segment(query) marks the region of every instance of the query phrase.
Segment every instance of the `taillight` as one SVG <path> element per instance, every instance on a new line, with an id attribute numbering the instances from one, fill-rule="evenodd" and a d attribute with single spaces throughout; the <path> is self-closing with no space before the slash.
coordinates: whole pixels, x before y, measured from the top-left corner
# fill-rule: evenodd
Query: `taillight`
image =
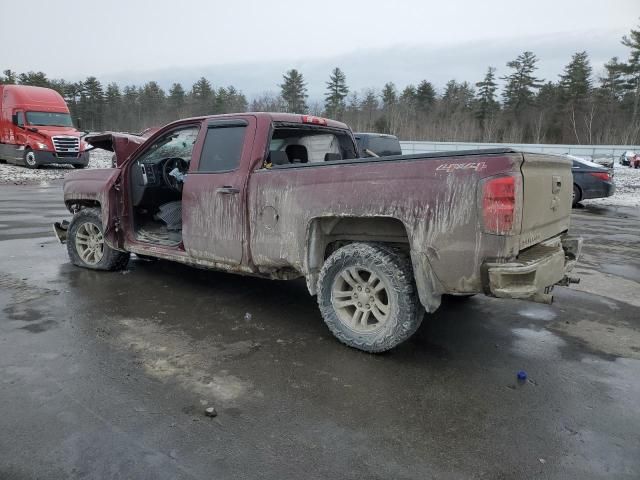
<path id="1" fill-rule="evenodd" d="M 302 122 L 304 123 L 320 125 L 326 126 L 328 121 L 324 118 L 314 116 L 310 115 L 302 115 Z"/>
<path id="2" fill-rule="evenodd" d="M 589 172 L 590 175 L 595 177 L 601 180 L 606 181 L 610 181 L 611 179 L 611 177 L 609 173 L 605 172 Z"/>
<path id="3" fill-rule="evenodd" d="M 517 233 L 519 213 L 518 209 L 520 196 L 520 178 L 515 176 L 504 176 L 485 179 L 482 184 L 482 190 L 480 202 L 481 206 L 484 231 L 488 233 L 503 235 Z"/>

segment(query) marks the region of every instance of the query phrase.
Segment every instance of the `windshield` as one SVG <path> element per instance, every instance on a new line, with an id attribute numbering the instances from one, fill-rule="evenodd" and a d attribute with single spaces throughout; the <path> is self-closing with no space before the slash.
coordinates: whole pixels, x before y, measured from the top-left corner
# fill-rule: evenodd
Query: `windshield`
<path id="1" fill-rule="evenodd" d="M 27 124 L 34 126 L 52 126 L 73 127 L 72 119 L 69 113 L 41 112 L 27 112 L 26 114 Z"/>

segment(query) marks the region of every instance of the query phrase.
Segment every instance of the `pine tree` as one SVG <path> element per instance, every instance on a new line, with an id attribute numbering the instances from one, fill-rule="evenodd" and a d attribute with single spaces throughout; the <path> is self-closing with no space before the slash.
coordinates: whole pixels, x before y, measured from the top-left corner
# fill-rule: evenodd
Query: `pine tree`
<path id="1" fill-rule="evenodd" d="M 118 128 L 121 122 L 122 112 L 121 113 L 122 104 L 121 106 L 122 100 L 120 90 L 116 83 L 109 83 L 106 88 L 105 97 L 104 128 L 114 130 Z"/>
<path id="2" fill-rule="evenodd" d="M 123 93 L 123 102 L 124 112 L 123 117 L 124 119 L 122 128 L 128 131 L 134 132 L 142 129 L 142 123 L 140 105 L 138 99 L 138 88 L 134 85 L 124 86 Z"/>
<path id="3" fill-rule="evenodd" d="M 382 102 L 382 106 L 384 110 L 388 110 L 394 106 L 395 106 L 398 100 L 397 95 L 397 90 L 393 82 L 389 82 L 384 85 L 381 95 Z"/>
<path id="4" fill-rule="evenodd" d="M 560 77 L 560 86 L 562 90 L 563 100 L 568 104 L 574 106 L 583 103 L 590 95 L 592 87 L 592 78 L 591 80 L 592 69 L 586 52 L 582 51 L 574 54 L 571 61 L 565 68 L 564 72 Z"/>
<path id="5" fill-rule="evenodd" d="M 84 82 L 84 88 L 81 97 L 84 124 L 83 127 L 92 130 L 98 130 L 102 129 L 104 98 L 103 87 L 96 77 L 90 76 Z"/>
<path id="6" fill-rule="evenodd" d="M 499 105 L 496 99 L 497 84 L 495 80 L 495 73 L 496 69 L 492 67 L 488 67 L 487 71 L 483 80 L 474 84 L 478 88 L 478 92 L 476 102 L 476 116 L 482 125 L 489 118 L 495 115 L 499 108 Z"/>
<path id="7" fill-rule="evenodd" d="M 629 56 L 628 62 L 625 64 L 624 69 L 627 76 L 627 82 L 625 87 L 632 92 L 637 93 L 640 91 L 640 29 L 636 30 L 632 29 L 629 35 L 623 36 L 621 43 L 625 46 L 631 49 Z"/>
<path id="8" fill-rule="evenodd" d="M 150 81 L 141 88 L 139 100 L 145 125 L 143 127 L 159 126 L 162 122 L 162 114 L 164 113 L 165 97 L 165 92 L 156 81 Z"/>
<path id="9" fill-rule="evenodd" d="M 471 109 L 475 94 L 474 90 L 468 82 L 458 83 L 454 80 L 450 80 L 446 85 L 442 100 L 443 105 L 446 111 L 450 113 L 457 112 L 463 110 Z"/>
<path id="10" fill-rule="evenodd" d="M 399 101 L 401 104 L 405 105 L 411 109 L 415 107 L 417 99 L 417 94 L 416 89 L 414 85 L 410 84 L 404 88 L 400 96 Z"/>
<path id="11" fill-rule="evenodd" d="M 18 83 L 22 85 L 36 86 L 41 87 L 49 88 L 50 84 L 45 73 L 41 71 L 37 72 L 29 71 L 31 72 L 19 74 L 18 79 Z"/>
<path id="12" fill-rule="evenodd" d="M 210 82 L 206 78 L 202 77 L 193 85 L 191 92 L 191 100 L 193 104 L 193 115 L 205 115 L 212 114 L 214 109 L 215 95 Z"/>
<path id="13" fill-rule="evenodd" d="M 185 106 L 186 100 L 186 95 L 184 89 L 180 83 L 173 83 L 173 84 L 169 91 L 169 95 L 167 101 L 170 119 L 177 119 L 181 117 Z"/>
<path id="14" fill-rule="evenodd" d="M 627 63 L 622 65 L 626 80 L 624 84 L 625 90 L 632 96 L 633 100 L 632 123 L 635 124 L 640 114 L 640 29 L 636 30 L 632 29 L 629 35 L 623 36 L 621 44 L 631 49 Z"/>
<path id="15" fill-rule="evenodd" d="M 374 125 L 375 119 L 379 104 L 378 101 L 378 97 L 376 93 L 373 89 L 369 89 L 365 92 L 365 96 L 361 103 L 361 108 L 363 112 L 365 119 L 365 128 L 368 130 L 372 129 Z"/>
<path id="16" fill-rule="evenodd" d="M 600 77 L 600 90 L 602 94 L 609 99 L 618 101 L 621 100 L 625 90 L 624 69 L 624 65 L 619 62 L 617 57 L 614 57 L 604 65 L 607 73 L 606 77 Z"/>
<path id="17" fill-rule="evenodd" d="M 306 84 L 302 74 L 295 69 L 290 69 L 283 77 L 284 82 L 279 85 L 281 89 L 281 95 L 286 105 L 286 111 L 292 113 L 306 113 L 308 110 L 306 99 L 308 98 Z"/>
<path id="18" fill-rule="evenodd" d="M 504 90 L 503 95 L 505 109 L 513 113 L 518 117 L 529 107 L 533 105 L 536 92 L 540 88 L 542 80 L 535 77 L 534 74 L 537 68 L 536 64 L 538 60 L 536 56 L 530 51 L 525 51 L 514 60 L 507 63 L 507 67 L 511 68 L 513 71 L 510 75 L 501 78 L 507 82 Z"/>
<path id="19" fill-rule="evenodd" d="M 416 90 L 416 94 L 415 98 L 416 102 L 416 106 L 418 110 L 425 113 L 430 111 L 434 105 L 436 101 L 436 93 L 435 89 L 431 83 L 426 80 L 421 81 Z"/>
<path id="20" fill-rule="evenodd" d="M 346 107 L 345 100 L 349 92 L 346 82 L 346 75 L 342 72 L 340 68 L 336 67 L 332 71 L 329 78 L 329 82 L 326 82 L 327 90 L 325 94 L 325 106 L 326 116 L 336 119 L 341 120 Z"/>
<path id="21" fill-rule="evenodd" d="M 13 84 L 17 83 L 17 73 L 12 71 L 11 69 L 8 69 L 3 71 L 4 77 L 0 77 L 0 84 Z"/>

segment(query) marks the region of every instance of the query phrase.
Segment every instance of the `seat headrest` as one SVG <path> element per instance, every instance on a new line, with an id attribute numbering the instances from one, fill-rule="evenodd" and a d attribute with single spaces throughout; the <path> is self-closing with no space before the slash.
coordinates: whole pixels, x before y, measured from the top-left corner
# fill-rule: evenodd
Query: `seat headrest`
<path id="1" fill-rule="evenodd" d="M 304 163 L 308 163 L 308 154 L 306 146 L 300 145 L 295 144 L 293 145 L 288 145 L 285 150 L 288 156 L 292 163 L 298 163 L 296 162 Z"/>
<path id="2" fill-rule="evenodd" d="M 339 153 L 326 153 L 324 157 L 324 161 L 331 161 L 342 160 L 342 155 Z"/>
<path id="3" fill-rule="evenodd" d="M 270 151 L 270 155 L 269 155 L 272 165 L 282 165 L 289 164 L 290 162 L 287 153 L 284 151 Z"/>

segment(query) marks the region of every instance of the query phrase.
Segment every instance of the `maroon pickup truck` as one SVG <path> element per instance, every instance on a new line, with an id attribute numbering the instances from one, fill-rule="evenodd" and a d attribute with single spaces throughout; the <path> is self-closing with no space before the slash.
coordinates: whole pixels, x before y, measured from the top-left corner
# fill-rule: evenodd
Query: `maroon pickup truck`
<path id="1" fill-rule="evenodd" d="M 480 293 L 497 297 L 550 302 L 552 286 L 573 281 L 567 274 L 579 255 L 582 240 L 568 237 L 572 190 L 571 162 L 559 156 L 531 154 L 505 149 L 396 156 L 381 158 L 359 158 L 352 131 L 343 123 L 311 116 L 275 113 L 248 113 L 183 119 L 167 125 L 147 138 L 109 133 L 86 137 L 87 143 L 116 152 L 116 168 L 71 173 L 64 182 L 64 202 L 74 216 L 70 223 L 55 224 L 59 239 L 67 244 L 70 260 L 78 266 L 101 270 L 124 268 L 131 253 L 203 267 L 275 279 L 305 278 L 310 295 L 316 295 L 322 316 L 335 336 L 349 346 L 372 352 L 386 351 L 413 335 L 426 312 L 438 309 L 443 293 L 464 296 Z"/>

